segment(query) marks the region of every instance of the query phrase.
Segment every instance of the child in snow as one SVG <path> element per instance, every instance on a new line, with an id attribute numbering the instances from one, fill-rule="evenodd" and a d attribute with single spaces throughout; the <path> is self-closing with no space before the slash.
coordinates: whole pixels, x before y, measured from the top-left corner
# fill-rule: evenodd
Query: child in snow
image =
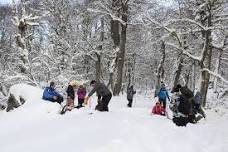
<path id="1" fill-rule="evenodd" d="M 60 104 L 63 102 L 63 96 L 58 93 L 55 89 L 55 82 L 51 81 L 53 82 L 50 82 L 50 86 L 45 88 L 44 90 L 42 99 L 47 100 L 52 102 L 56 102 Z"/>
<path id="2" fill-rule="evenodd" d="M 67 102 L 65 106 L 63 108 L 61 112 L 61 114 L 64 114 L 67 110 L 71 111 L 74 107 L 75 93 L 75 89 L 77 88 L 78 84 L 75 80 L 71 82 L 70 83 L 68 86 L 66 91 L 67 95 Z"/>
<path id="3" fill-rule="evenodd" d="M 80 85 L 77 91 L 78 101 L 78 106 L 75 108 L 79 108 L 83 107 L 84 100 L 86 95 L 86 88 L 82 85 Z"/>
<path id="4" fill-rule="evenodd" d="M 161 102 L 156 102 L 156 104 L 152 109 L 152 114 L 163 115 L 165 115 L 165 109 L 163 107 L 160 103 Z"/>
<path id="5" fill-rule="evenodd" d="M 167 89 L 166 91 L 165 85 L 163 82 L 161 85 L 161 89 L 159 91 L 158 96 L 160 104 L 162 104 L 165 110 L 166 108 L 166 103 L 167 97 L 170 102 L 170 100 L 169 95 Z"/>

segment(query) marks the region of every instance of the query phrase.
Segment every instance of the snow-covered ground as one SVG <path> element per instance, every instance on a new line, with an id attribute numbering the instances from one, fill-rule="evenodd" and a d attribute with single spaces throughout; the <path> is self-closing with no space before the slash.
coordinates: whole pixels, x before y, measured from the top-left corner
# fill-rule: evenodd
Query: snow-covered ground
<path id="1" fill-rule="evenodd" d="M 27 101 L 25 104 L 11 112 L 0 112 L 0 152 L 89 152 L 197 152 L 225 152 L 228 148 L 228 112 L 224 109 L 216 113 L 214 109 L 206 111 L 207 115 L 207 120 L 203 120 L 197 124 L 188 124 L 187 127 L 178 127 L 165 117 L 161 116 L 150 115 L 151 108 L 154 103 L 153 99 L 146 97 L 136 96 L 133 108 L 126 108 L 127 101 L 124 96 L 117 97 L 113 97 L 110 103 L 110 112 L 99 112 L 93 111 L 92 115 L 89 114 L 90 108 L 76 109 L 63 115 L 59 115 L 60 105 L 41 100 L 42 90 L 37 88 L 31 87 L 24 85 L 17 85 L 10 89 L 13 92 L 24 97 Z M 96 102 L 95 96 L 92 100 L 92 107 L 94 107 Z"/>

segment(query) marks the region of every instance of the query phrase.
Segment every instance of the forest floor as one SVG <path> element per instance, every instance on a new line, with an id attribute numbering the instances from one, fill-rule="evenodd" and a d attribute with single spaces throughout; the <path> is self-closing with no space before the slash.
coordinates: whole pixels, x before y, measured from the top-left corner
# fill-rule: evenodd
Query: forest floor
<path id="1" fill-rule="evenodd" d="M 41 89 L 23 85 L 17 85 L 10 89 L 13 92 L 24 97 L 27 101 L 25 104 L 11 112 L 0 112 L 0 151 L 3 152 L 88 152 L 222 152 L 228 150 L 228 110 L 224 108 L 206 110 L 207 120 L 202 120 L 196 124 L 189 124 L 185 127 L 178 127 L 170 120 L 163 116 L 150 115 L 151 108 L 154 104 L 154 99 L 137 95 L 134 100 L 133 108 L 126 108 L 127 101 L 125 96 L 113 97 L 110 103 L 110 112 L 98 112 L 90 109 L 86 107 L 81 109 L 76 109 L 63 115 L 58 114 L 61 108 L 58 104 L 48 102 L 41 99 L 42 91 Z M 92 97 L 92 108 L 93 110 L 96 103 L 96 98 Z M 93 112 L 93 114 L 88 113 Z"/>

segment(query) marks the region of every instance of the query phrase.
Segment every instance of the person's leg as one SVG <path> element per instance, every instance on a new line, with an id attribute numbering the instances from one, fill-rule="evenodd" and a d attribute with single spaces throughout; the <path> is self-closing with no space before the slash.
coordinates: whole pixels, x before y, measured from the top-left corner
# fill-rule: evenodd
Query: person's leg
<path id="1" fill-rule="evenodd" d="M 160 97 L 158 100 L 160 104 L 161 106 L 162 104 L 162 99 Z"/>
<path id="2" fill-rule="evenodd" d="M 98 100 L 98 104 L 96 105 L 95 110 L 102 111 L 103 111 L 103 101 L 102 100 Z"/>
<path id="3" fill-rule="evenodd" d="M 132 99 L 128 99 L 129 103 L 128 101 L 128 107 L 132 107 Z"/>
<path id="4" fill-rule="evenodd" d="M 165 111 L 166 109 L 166 100 L 163 100 L 163 107 Z"/>
<path id="5" fill-rule="evenodd" d="M 82 99 L 78 98 L 78 106 L 75 108 L 79 108 L 78 109 L 82 107 L 83 107 L 84 99 Z"/>
<path id="6" fill-rule="evenodd" d="M 102 107 L 103 109 L 101 110 L 105 111 L 109 111 L 108 106 L 109 103 L 112 97 L 111 93 L 110 95 L 104 96 L 102 99 Z"/>
<path id="7" fill-rule="evenodd" d="M 60 104 L 63 102 L 63 97 L 59 96 L 58 96 L 56 100 L 54 101 Z"/>
<path id="8" fill-rule="evenodd" d="M 78 106 L 82 107 L 83 103 L 84 103 L 84 99 L 79 99 L 78 97 Z"/>
<path id="9" fill-rule="evenodd" d="M 56 102 L 56 100 L 52 98 L 50 98 L 46 100 L 53 102 Z"/>

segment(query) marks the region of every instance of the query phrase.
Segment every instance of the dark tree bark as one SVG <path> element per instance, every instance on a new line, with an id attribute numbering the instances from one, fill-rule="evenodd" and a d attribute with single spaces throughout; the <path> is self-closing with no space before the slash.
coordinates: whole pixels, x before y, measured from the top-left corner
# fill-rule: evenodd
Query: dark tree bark
<path id="1" fill-rule="evenodd" d="M 161 58 L 160 62 L 158 66 L 157 72 L 156 76 L 157 75 L 156 81 L 155 88 L 157 91 L 160 87 L 161 83 L 162 80 L 163 82 L 164 76 L 164 64 L 166 55 L 165 52 L 165 43 L 163 40 L 161 43 L 161 48 L 160 50 L 161 54 Z"/>
<path id="2" fill-rule="evenodd" d="M 126 52 L 125 48 L 126 40 L 127 29 L 127 25 L 125 24 L 126 25 L 121 24 L 121 32 L 120 41 L 120 45 L 119 49 L 120 48 L 119 52 L 117 52 L 117 74 L 115 84 L 114 83 L 113 95 L 119 95 L 120 91 L 121 93 L 122 84 L 123 74 L 125 58 L 125 50 Z M 128 15 L 127 17 L 128 5 L 126 4 L 122 4 L 122 20 L 126 23 L 127 23 Z"/>

